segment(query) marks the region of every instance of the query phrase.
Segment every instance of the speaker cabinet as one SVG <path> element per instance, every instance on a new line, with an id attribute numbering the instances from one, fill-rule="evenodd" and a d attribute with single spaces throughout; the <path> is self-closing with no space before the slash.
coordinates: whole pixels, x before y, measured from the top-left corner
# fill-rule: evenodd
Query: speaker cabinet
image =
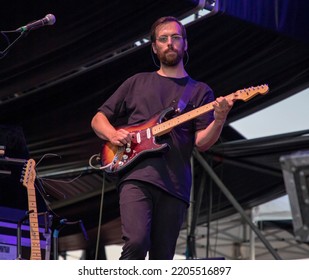
<path id="1" fill-rule="evenodd" d="M 301 151 L 293 154 L 280 157 L 280 162 L 283 174 L 286 191 L 288 195 L 290 203 L 293 220 L 293 225 L 295 237 L 297 241 L 306 243 L 309 242 L 309 151 Z"/>

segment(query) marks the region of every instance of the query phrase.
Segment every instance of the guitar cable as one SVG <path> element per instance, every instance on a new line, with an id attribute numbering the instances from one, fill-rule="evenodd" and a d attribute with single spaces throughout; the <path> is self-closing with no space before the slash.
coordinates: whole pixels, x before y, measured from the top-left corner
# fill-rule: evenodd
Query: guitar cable
<path id="1" fill-rule="evenodd" d="M 100 247 L 100 241 L 101 229 L 103 210 L 104 199 L 105 187 L 105 172 L 103 172 L 102 183 L 101 196 L 99 212 L 98 226 L 97 235 L 96 245 L 95 254 L 95 260 L 97 260 Z M 93 169 L 100 170 L 104 169 L 109 166 L 98 167 L 92 163 L 92 162 L 95 158 L 96 162 L 100 162 L 101 159 L 100 154 L 95 154 L 91 156 L 89 160 L 89 166 L 93 168 Z M 111 164 L 110 162 L 109 167 Z"/>
<path id="2" fill-rule="evenodd" d="M 97 163 L 98 162 L 99 162 L 101 158 L 100 159 L 100 154 L 95 154 L 91 156 L 89 160 L 89 166 L 94 169 L 99 170 L 103 168 L 99 167 L 98 167 L 91 162 L 95 159 Z"/>
<path id="3" fill-rule="evenodd" d="M 92 164 L 92 161 L 95 157 L 95 159 L 98 163 L 101 159 L 100 154 L 94 154 L 94 155 L 90 157 L 89 162 L 89 166 L 94 169 L 99 170 L 103 170 L 110 167 L 111 166 L 115 164 L 116 161 L 117 163 L 119 152 L 120 151 L 118 151 L 115 156 L 112 162 L 109 163 L 103 166 L 97 167 L 96 166 Z"/>
<path id="4" fill-rule="evenodd" d="M 104 200 L 105 186 L 105 172 L 103 172 L 103 179 L 102 177 L 103 182 L 102 183 L 101 198 L 99 212 L 98 229 L 97 233 L 97 237 L 95 253 L 95 260 L 99 259 L 98 258 L 98 254 L 100 245 L 99 246 L 100 241 L 101 229 L 102 220 L 103 212 L 103 204 Z"/>

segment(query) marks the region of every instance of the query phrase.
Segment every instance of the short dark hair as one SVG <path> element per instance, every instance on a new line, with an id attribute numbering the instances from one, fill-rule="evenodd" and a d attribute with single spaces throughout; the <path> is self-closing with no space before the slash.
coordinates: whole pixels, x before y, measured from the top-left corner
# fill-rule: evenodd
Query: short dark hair
<path id="1" fill-rule="evenodd" d="M 172 16 L 165 16 L 167 17 L 162 17 L 155 21 L 152 26 L 150 32 L 150 38 L 151 42 L 155 42 L 156 38 L 156 30 L 159 25 L 171 22 L 175 22 L 178 23 L 181 28 L 182 34 L 181 34 L 184 40 L 185 39 L 187 38 L 186 31 L 186 30 L 183 24 L 176 18 Z"/>

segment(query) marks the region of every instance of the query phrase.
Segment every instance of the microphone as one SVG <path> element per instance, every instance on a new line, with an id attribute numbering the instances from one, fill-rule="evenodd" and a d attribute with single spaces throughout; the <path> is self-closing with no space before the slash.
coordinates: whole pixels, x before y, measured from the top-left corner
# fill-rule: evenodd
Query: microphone
<path id="1" fill-rule="evenodd" d="M 19 32 L 23 32 L 33 30 L 42 27 L 46 25 L 53 25 L 56 21 L 56 19 L 54 15 L 52 14 L 47 14 L 43 19 L 35 21 L 19 28 L 14 31 Z"/>

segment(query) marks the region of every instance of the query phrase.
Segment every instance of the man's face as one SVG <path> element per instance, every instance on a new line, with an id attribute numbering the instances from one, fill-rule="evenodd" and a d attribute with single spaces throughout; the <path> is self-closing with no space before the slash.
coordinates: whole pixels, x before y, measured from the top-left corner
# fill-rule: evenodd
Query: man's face
<path id="1" fill-rule="evenodd" d="M 183 59 L 184 53 L 187 48 L 187 44 L 185 39 L 181 35 L 181 27 L 175 22 L 170 22 L 158 26 L 156 29 L 156 41 L 152 44 L 153 50 L 156 54 L 161 63 L 167 66 L 176 66 Z"/>

